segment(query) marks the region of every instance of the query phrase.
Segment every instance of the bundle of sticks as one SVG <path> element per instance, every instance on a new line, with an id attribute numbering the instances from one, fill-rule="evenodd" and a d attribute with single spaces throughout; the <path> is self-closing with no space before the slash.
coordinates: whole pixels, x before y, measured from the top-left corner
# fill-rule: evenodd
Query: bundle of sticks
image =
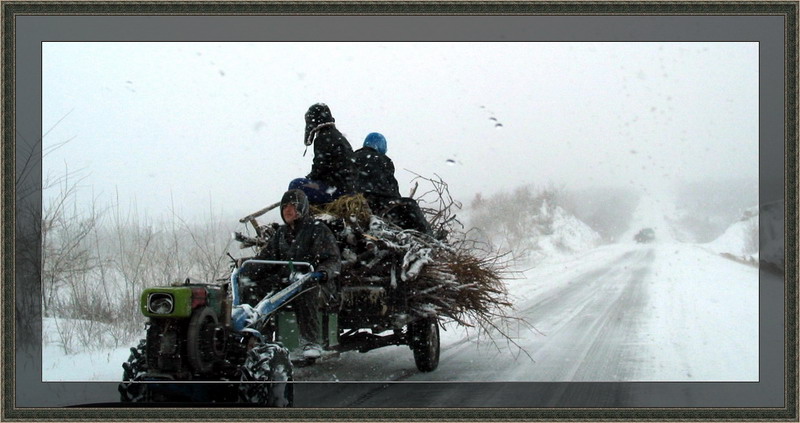
<path id="1" fill-rule="evenodd" d="M 416 200 L 428 207 L 421 207 L 436 234 L 446 234 L 446 236 L 434 236 L 399 227 L 380 217 L 372 215 L 367 202 L 362 195 L 345 196 L 321 207 L 312 207 L 312 211 L 316 216 L 327 215 L 346 221 L 350 229 L 336 235 L 344 239 L 343 233 L 359 232 L 378 248 L 384 250 L 392 250 L 401 264 L 401 279 L 409 288 L 408 303 L 412 312 L 419 314 L 435 314 L 449 318 L 464 326 L 487 328 L 496 327 L 498 323 L 514 319 L 510 313 L 512 306 L 506 287 L 506 280 L 514 277 L 508 256 L 491 249 L 488 245 L 469 240 L 454 213 L 462 206 L 450 196 L 447 184 L 440 179 L 424 179 L 434 187 Z"/>
<path id="2" fill-rule="evenodd" d="M 483 243 L 471 239 L 454 213 L 462 207 L 450 194 L 446 183 L 440 179 L 417 178 L 428 181 L 433 188 L 415 198 L 431 227 L 431 233 L 421 233 L 415 230 L 401 228 L 384 217 L 374 215 L 363 195 L 359 194 L 342 197 L 333 202 L 319 206 L 312 206 L 311 211 L 315 218 L 327 222 L 343 246 L 343 263 L 350 261 L 350 267 L 343 266 L 343 279 L 365 283 L 369 280 L 391 278 L 391 284 L 401 283 L 406 285 L 408 312 L 421 316 L 434 314 L 469 328 L 475 328 L 495 341 L 497 336 L 524 351 L 509 334 L 513 325 L 531 326 L 513 313 L 513 306 L 506 287 L 506 281 L 516 277 L 511 267 L 512 258 Z M 264 212 L 267 208 L 241 220 L 256 225 L 255 218 Z M 371 257 L 367 265 L 355 266 L 365 254 Z M 365 253 L 364 248 L 374 250 L 372 255 Z"/>

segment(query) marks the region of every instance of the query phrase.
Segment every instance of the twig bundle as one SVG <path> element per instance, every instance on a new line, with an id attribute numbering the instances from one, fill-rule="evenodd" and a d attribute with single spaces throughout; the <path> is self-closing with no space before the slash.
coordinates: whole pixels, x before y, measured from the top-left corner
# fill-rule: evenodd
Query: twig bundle
<path id="1" fill-rule="evenodd" d="M 512 306 L 504 281 L 513 277 L 513 273 L 510 269 L 511 258 L 476 241 L 468 241 L 461 224 L 452 210 L 462 206 L 450 196 L 448 186 L 440 179 L 429 179 L 416 176 L 431 183 L 433 189 L 422 194 L 417 200 L 433 207 L 422 208 L 431 227 L 433 235 L 399 227 L 372 213 L 363 195 L 346 196 L 321 207 L 312 206 L 312 212 L 322 219 L 341 219 L 345 224 L 336 236 L 354 249 L 357 243 L 353 234 L 358 233 L 381 251 L 374 259 L 387 264 L 392 262 L 399 266 L 400 281 L 408 288 L 408 312 L 419 316 L 436 315 L 448 318 L 466 327 L 476 327 L 492 339 L 498 334 L 507 342 L 521 348 L 508 333 L 511 323 L 528 324 L 511 314 Z"/>
<path id="2" fill-rule="evenodd" d="M 465 326 L 472 326 L 479 321 L 493 319 L 505 315 L 502 309 L 511 306 L 503 278 L 509 276 L 504 264 L 499 261 L 500 257 L 478 257 L 465 250 L 446 251 L 441 249 L 434 254 L 434 258 L 422 269 L 417 278 L 409 282 L 414 289 L 409 302 L 413 307 L 424 310 L 431 310 L 429 305 L 433 305 L 437 313 L 449 317 Z"/>
<path id="3" fill-rule="evenodd" d="M 410 288 L 407 300 L 411 312 L 417 315 L 437 315 L 451 319 L 460 325 L 477 329 L 479 334 L 487 336 L 499 350 L 497 337 L 530 357 L 529 353 L 510 335 L 514 325 L 531 327 L 526 321 L 512 314 L 513 309 L 504 280 L 514 278 L 514 272 L 510 270 L 511 257 L 483 247 L 475 242 L 443 242 L 412 231 L 393 232 L 389 230 L 375 230 L 380 226 L 374 224 L 370 233 L 380 234 L 386 246 L 404 254 L 402 261 L 401 278 Z"/>

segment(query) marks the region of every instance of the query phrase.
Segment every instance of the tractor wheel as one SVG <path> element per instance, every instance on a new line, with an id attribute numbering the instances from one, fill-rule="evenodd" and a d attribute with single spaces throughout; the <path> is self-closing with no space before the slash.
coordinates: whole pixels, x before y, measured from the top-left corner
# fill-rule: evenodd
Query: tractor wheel
<path id="1" fill-rule="evenodd" d="M 438 319 L 435 317 L 427 317 L 410 323 L 408 327 L 409 337 L 409 345 L 413 353 L 417 368 L 422 372 L 429 372 L 434 370 L 438 367 L 440 352 L 440 345 Z"/>
<path id="2" fill-rule="evenodd" d="M 187 355 L 193 369 L 200 374 L 207 374 L 213 371 L 216 364 L 224 358 L 227 338 L 224 328 L 220 326 L 215 312 L 210 307 L 202 307 L 194 312 L 190 321 L 187 334 Z"/>
<path id="3" fill-rule="evenodd" d="M 147 384 L 139 384 L 130 382 L 140 380 L 141 376 L 145 374 L 147 370 L 146 349 L 146 342 L 143 338 L 136 348 L 131 348 L 131 354 L 127 362 L 122 363 L 123 371 L 123 382 L 119 384 L 118 389 L 121 396 L 121 402 L 141 402 L 147 400 Z"/>
<path id="4" fill-rule="evenodd" d="M 293 407 L 293 383 L 286 383 L 292 381 L 292 366 L 289 356 L 289 351 L 280 344 L 268 343 L 259 343 L 247 352 L 247 357 L 241 369 L 241 382 L 239 386 L 239 398 L 240 402 L 270 407 Z"/>

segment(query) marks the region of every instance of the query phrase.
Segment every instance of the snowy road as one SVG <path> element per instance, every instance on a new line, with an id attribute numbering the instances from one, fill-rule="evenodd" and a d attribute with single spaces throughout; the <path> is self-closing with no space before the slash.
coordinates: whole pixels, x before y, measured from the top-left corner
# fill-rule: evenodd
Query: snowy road
<path id="1" fill-rule="evenodd" d="M 536 363 L 504 361 L 504 367 L 494 369 L 504 380 L 567 381 L 607 381 L 630 380 L 636 376 L 632 372 L 638 359 L 635 346 L 642 330 L 640 321 L 643 314 L 648 292 L 645 288 L 645 276 L 649 272 L 654 259 L 654 249 L 628 251 L 604 267 L 588 270 L 544 296 L 521 304 L 521 316 L 546 335 L 533 338 L 525 347 L 532 355 Z"/>
<path id="2" fill-rule="evenodd" d="M 516 340 L 531 357 L 511 346 L 486 340 L 453 328 L 444 333 L 440 366 L 432 373 L 418 373 L 407 347 L 384 348 L 364 354 L 344 353 L 340 358 L 296 371 L 297 380 L 373 381 L 392 380 L 400 383 L 370 384 L 339 384 L 340 390 L 322 386 L 298 384 L 298 406 L 320 406 L 327 403 L 352 407 L 420 405 L 437 406 L 528 403 L 539 394 L 540 404 L 559 403 L 566 395 L 578 402 L 612 404 L 624 402 L 630 393 L 614 382 L 567 386 L 551 383 L 537 393 L 538 385 L 507 383 L 483 385 L 487 381 L 506 382 L 731 381 L 758 380 L 758 269 L 725 259 L 698 246 L 676 244 L 644 245 L 629 244 L 598 249 L 570 261 L 540 266 L 526 273 L 527 281 L 511 281 L 518 314 L 537 329 L 518 331 Z M 304 391 L 314 400 L 304 404 Z"/>
<path id="3" fill-rule="evenodd" d="M 557 284 L 543 295 L 518 304 L 519 316 L 534 326 L 536 330 L 528 331 L 526 336 L 517 340 L 530 357 L 498 341 L 501 352 L 489 341 L 463 340 L 443 346 L 439 369 L 430 373 L 417 373 L 408 349 L 404 347 L 392 348 L 392 356 L 374 351 L 367 354 L 348 353 L 336 361 L 305 369 L 298 369 L 297 380 L 326 380 L 327 375 L 336 380 L 378 380 L 375 376 L 393 380 L 432 381 L 607 381 L 632 380 L 639 358 L 635 347 L 642 331 L 641 319 L 646 301 L 645 277 L 654 261 L 654 252 L 651 248 L 626 252 L 598 269 L 592 266 L 562 284 Z M 357 369 L 367 370 L 360 376 Z"/>
<path id="4" fill-rule="evenodd" d="M 528 281 L 512 281 L 511 291 L 518 299 L 516 307 L 518 315 L 534 326 L 535 330 L 519 329 L 515 339 L 530 356 L 501 341 L 496 343 L 452 327 L 443 334 L 442 355 L 438 369 L 430 373 L 417 373 L 408 347 L 390 347 L 363 354 L 351 352 L 325 363 L 297 370 L 297 380 L 372 381 L 378 380 L 478 382 L 485 381 L 586 381 L 599 382 L 665 380 L 758 380 L 758 269 L 725 259 L 698 246 L 674 244 L 644 245 L 629 244 L 598 249 L 574 260 L 535 268 L 526 274 Z"/>

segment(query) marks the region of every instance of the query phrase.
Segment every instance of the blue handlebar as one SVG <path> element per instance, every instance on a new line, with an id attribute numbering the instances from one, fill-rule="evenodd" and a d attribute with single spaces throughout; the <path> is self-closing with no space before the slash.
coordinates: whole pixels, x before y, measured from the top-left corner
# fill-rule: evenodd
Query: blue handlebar
<path id="1" fill-rule="evenodd" d="M 238 268 L 232 272 L 231 279 L 233 294 L 232 324 L 235 331 L 241 331 L 248 326 L 248 319 L 254 317 L 269 315 L 282 306 L 289 302 L 306 289 L 305 283 L 309 276 L 298 278 L 288 286 L 276 293 L 268 297 L 263 298 L 255 307 L 243 306 L 240 304 L 238 280 L 240 271 L 249 265 L 254 264 L 268 264 L 289 265 L 291 269 L 296 265 L 309 267 L 309 274 L 315 271 L 312 264 L 305 262 L 278 261 L 268 260 L 247 260 Z"/>
<path id="2" fill-rule="evenodd" d="M 231 283 L 233 299 L 233 306 L 240 305 L 239 288 L 239 273 L 246 267 L 256 264 L 270 264 L 285 265 L 289 266 L 291 272 L 294 273 L 294 266 L 303 266 L 307 267 L 309 272 L 314 272 L 314 268 L 313 265 L 307 262 L 280 261 L 272 260 L 265 260 L 251 259 L 246 261 L 239 267 L 234 270 L 231 275 Z"/>

